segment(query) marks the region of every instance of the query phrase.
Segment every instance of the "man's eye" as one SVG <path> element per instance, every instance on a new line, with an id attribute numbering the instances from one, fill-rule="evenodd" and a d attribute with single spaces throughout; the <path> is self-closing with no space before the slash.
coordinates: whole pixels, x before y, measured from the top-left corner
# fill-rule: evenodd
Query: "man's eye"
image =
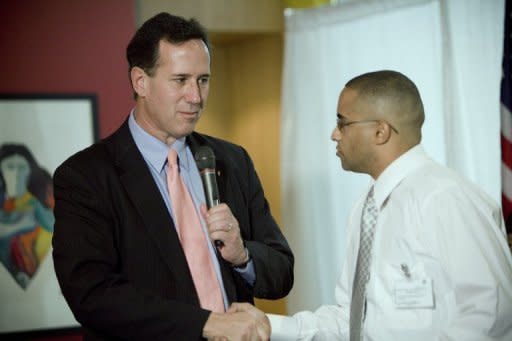
<path id="1" fill-rule="evenodd" d="M 204 85 L 208 84 L 209 80 L 210 79 L 206 77 L 204 78 L 200 78 L 199 80 L 199 84 Z"/>

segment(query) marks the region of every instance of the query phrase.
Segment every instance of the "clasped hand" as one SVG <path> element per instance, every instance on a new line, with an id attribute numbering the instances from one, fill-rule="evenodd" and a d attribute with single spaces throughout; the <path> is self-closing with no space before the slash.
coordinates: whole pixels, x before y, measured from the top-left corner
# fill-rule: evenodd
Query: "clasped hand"
<path id="1" fill-rule="evenodd" d="M 209 340 L 218 341 L 239 341 L 266 341 L 270 340 L 271 330 L 269 319 L 264 313 L 248 303 L 233 303 L 225 314 L 217 313 L 211 313 L 203 330 L 203 336 Z"/>
<path id="2" fill-rule="evenodd" d="M 205 205 L 201 205 L 201 212 L 206 223 L 211 240 L 220 241 L 224 244 L 218 248 L 218 249 L 223 259 L 236 266 L 247 262 L 248 258 L 240 232 L 239 223 L 232 213 L 230 209 L 224 202 L 207 210 Z"/>

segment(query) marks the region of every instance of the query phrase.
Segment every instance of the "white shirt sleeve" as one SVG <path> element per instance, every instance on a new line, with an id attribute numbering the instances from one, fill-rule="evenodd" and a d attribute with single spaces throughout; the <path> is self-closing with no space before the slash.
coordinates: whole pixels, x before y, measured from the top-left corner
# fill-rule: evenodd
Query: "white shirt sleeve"
<path id="1" fill-rule="evenodd" d="M 357 255 L 357 241 L 360 234 L 355 232 L 359 225 L 359 218 L 362 208 L 362 204 L 366 195 L 364 195 L 352 210 L 348 220 L 347 249 L 346 256 L 343 262 L 342 272 L 336 284 L 335 293 L 336 304 L 320 306 L 316 311 L 305 311 L 299 312 L 291 316 L 284 316 L 268 314 L 272 330 L 271 341 L 284 341 L 295 340 L 306 341 L 310 340 L 317 341 L 348 340 L 349 336 L 349 325 L 350 311 L 351 289 Z"/>
<path id="2" fill-rule="evenodd" d="M 349 283 L 347 272 L 351 271 L 345 263 L 344 269 L 337 283 L 335 291 L 337 304 L 333 305 L 323 305 L 313 312 L 309 311 L 305 311 L 299 312 L 291 316 L 268 315 L 270 320 L 272 330 L 271 341 L 281 341 L 298 340 L 305 341 L 309 340 L 320 341 L 343 340 L 348 340 L 348 330 L 350 311 L 349 303 L 351 298 L 348 296 L 347 283 Z"/>
<path id="3" fill-rule="evenodd" d="M 512 316 L 512 270 L 510 253 L 503 232 L 503 220 L 499 207 L 478 192 L 461 187 L 441 191 L 440 195 L 432 194 L 422 208 L 422 220 L 429 231 L 430 243 L 433 254 L 439 257 L 452 284 L 455 303 L 452 323 L 440 333 L 438 340 L 465 340 L 469 341 L 512 340 L 511 320 Z"/>
<path id="4" fill-rule="evenodd" d="M 271 341 L 294 341 L 298 339 L 298 330 L 296 320 L 292 317 L 280 315 L 271 314 L 267 314 L 268 319 L 269 318 L 271 326 Z"/>
<path id="5" fill-rule="evenodd" d="M 348 340 L 348 328 L 344 334 L 340 336 L 340 318 L 345 315 L 340 307 L 335 305 L 324 305 L 314 312 L 306 311 L 300 312 L 292 316 L 286 316 L 267 314 L 270 321 L 272 330 L 271 337 L 271 341 L 293 341 L 298 340 L 302 341 L 311 340 L 317 341 Z"/>

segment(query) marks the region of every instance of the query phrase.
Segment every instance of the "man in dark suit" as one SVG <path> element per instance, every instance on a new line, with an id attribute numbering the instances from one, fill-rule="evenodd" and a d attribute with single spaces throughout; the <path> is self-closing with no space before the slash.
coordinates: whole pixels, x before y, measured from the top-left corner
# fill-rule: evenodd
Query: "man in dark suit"
<path id="1" fill-rule="evenodd" d="M 253 303 L 253 297 L 276 299 L 287 295 L 293 284 L 293 254 L 272 216 L 250 157 L 243 148 L 225 141 L 193 132 L 208 95 L 210 70 L 209 46 L 205 30 L 194 20 L 188 20 L 165 13 L 160 13 L 146 22 L 136 33 L 127 48 L 130 78 L 137 103 L 125 123 L 109 137 L 72 156 L 57 169 L 54 178 L 56 224 L 53 240 L 53 254 L 56 273 L 63 293 L 76 318 L 85 327 L 86 339 L 189 340 L 221 338 L 251 340 L 269 339 L 270 328 L 266 319 L 255 309 L 243 312 L 236 308 L 242 302 Z M 171 147 L 178 156 L 179 173 L 191 197 L 205 237 L 204 250 L 211 260 L 222 298 L 220 311 L 213 312 L 203 304 L 183 245 L 167 178 L 169 166 L 167 156 Z M 209 146 L 215 154 L 217 179 L 222 204 L 207 210 L 198 170 L 193 158 L 198 146 Z M 215 247 L 211 240 L 220 240 L 224 245 Z"/>

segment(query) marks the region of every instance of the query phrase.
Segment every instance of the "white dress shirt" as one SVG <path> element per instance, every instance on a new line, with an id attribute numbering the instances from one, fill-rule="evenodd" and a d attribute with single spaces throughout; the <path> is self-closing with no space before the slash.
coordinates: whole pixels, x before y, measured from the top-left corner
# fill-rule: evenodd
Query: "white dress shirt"
<path id="1" fill-rule="evenodd" d="M 367 309 L 363 330 L 364 340 L 422 341 L 447 340 L 481 341 L 492 340 L 512 341 L 512 257 L 507 243 L 503 218 L 499 206 L 482 191 L 453 172 L 430 159 L 420 146 L 416 146 L 389 165 L 374 183 L 374 194 L 379 213 L 376 227 L 369 281 L 367 287 Z M 342 272 L 335 289 L 336 305 L 324 305 L 314 312 L 300 312 L 290 317 L 269 315 L 272 327 L 272 340 L 348 340 L 350 304 L 359 243 L 359 233 L 363 202 L 368 193 L 364 193 L 351 211 L 348 223 L 348 244 Z"/>

